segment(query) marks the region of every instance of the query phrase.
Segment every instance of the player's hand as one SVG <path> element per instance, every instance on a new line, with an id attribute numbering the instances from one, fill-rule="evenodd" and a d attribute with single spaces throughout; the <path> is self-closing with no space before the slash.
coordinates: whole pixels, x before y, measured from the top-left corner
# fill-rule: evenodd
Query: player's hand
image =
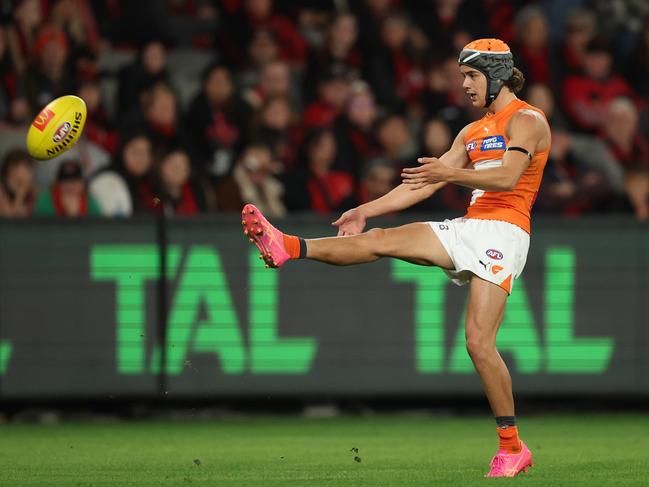
<path id="1" fill-rule="evenodd" d="M 420 189 L 428 185 L 444 181 L 449 175 L 451 168 L 440 161 L 435 157 L 424 157 L 417 160 L 420 164 L 420 167 L 408 168 L 403 169 L 401 176 L 403 184 L 409 185 L 412 190 Z"/>
<path id="2" fill-rule="evenodd" d="M 340 218 L 333 222 L 332 225 L 338 227 L 338 236 L 343 236 L 356 235 L 362 232 L 366 224 L 366 218 L 362 211 L 358 208 L 354 208 L 347 211 L 340 216 Z"/>

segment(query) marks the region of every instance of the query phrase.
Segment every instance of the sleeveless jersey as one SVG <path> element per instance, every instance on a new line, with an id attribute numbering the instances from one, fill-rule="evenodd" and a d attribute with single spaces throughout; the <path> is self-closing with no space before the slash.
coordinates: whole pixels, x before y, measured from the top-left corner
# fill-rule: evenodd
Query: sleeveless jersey
<path id="1" fill-rule="evenodd" d="M 543 172 L 549 153 L 549 146 L 547 150 L 535 152 L 528 166 L 519 179 L 514 189 L 506 192 L 474 190 L 465 218 L 507 221 L 530 233 L 530 211 L 539 189 Z M 545 120 L 545 116 L 541 110 L 521 100 L 517 99 L 508 104 L 502 111 L 493 114 L 489 112 L 482 118 L 471 124 L 465 136 L 465 147 L 475 170 L 501 166 L 505 150 L 510 142 L 506 132 L 510 120 L 519 110 L 529 110 L 537 113 Z"/>

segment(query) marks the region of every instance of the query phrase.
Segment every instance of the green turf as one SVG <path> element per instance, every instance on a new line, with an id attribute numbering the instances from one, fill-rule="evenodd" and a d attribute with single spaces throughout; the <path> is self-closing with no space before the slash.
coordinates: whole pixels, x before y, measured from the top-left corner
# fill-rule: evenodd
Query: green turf
<path id="1" fill-rule="evenodd" d="M 241 417 L 212 420 L 129 422 L 111 424 L 11 425 L 0 426 L 0 486 L 57 485 L 138 485 L 283 486 L 381 486 L 482 485 L 513 480 L 481 478 L 495 447 L 494 423 L 488 418 L 469 418 L 381 416 L 310 419 L 283 417 Z M 534 454 L 536 467 L 513 481 L 526 485 L 586 485 L 593 487 L 604 485 L 649 485 L 649 415 L 550 415 L 525 419 L 520 427 Z M 358 448 L 361 462 L 355 461 L 351 448 Z"/>

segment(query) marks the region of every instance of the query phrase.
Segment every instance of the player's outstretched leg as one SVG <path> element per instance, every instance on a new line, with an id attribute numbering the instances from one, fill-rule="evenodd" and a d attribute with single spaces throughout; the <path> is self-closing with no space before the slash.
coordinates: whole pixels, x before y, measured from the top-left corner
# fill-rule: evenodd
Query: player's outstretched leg
<path id="1" fill-rule="evenodd" d="M 306 240 L 285 234 L 269 223 L 254 205 L 246 204 L 242 212 L 242 223 L 245 234 L 251 243 L 255 244 L 267 266 L 275 268 L 281 266 L 290 259 L 306 258 L 334 265 L 349 265 L 376 261 L 382 257 L 394 257 L 422 265 L 433 265 L 449 269 L 453 267 L 451 260 L 438 238 L 427 223 L 414 223 L 395 228 L 383 229 L 373 229 L 367 232 L 352 236 L 323 238 Z"/>

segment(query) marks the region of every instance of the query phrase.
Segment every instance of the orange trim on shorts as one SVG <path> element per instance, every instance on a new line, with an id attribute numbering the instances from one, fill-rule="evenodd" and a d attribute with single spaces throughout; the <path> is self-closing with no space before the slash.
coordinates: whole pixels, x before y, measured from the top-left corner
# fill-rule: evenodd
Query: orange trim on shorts
<path id="1" fill-rule="evenodd" d="M 508 274 L 510 275 L 502 282 L 498 285 L 502 288 L 509 294 L 511 294 L 511 286 L 512 274 Z"/>

